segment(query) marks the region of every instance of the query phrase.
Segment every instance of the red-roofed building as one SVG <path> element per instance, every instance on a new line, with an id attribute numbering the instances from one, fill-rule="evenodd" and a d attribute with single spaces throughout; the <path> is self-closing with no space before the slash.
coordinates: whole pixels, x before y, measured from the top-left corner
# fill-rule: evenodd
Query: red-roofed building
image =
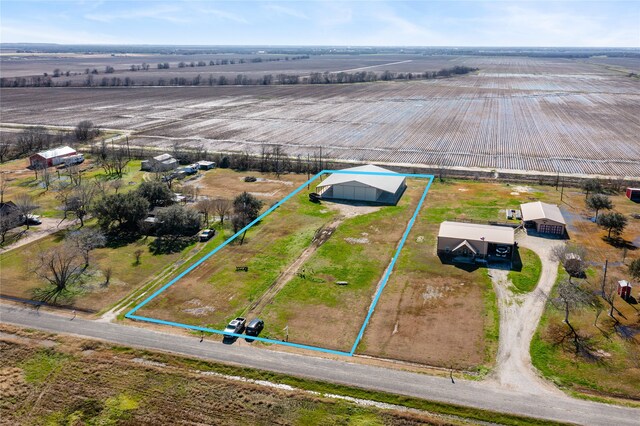
<path id="1" fill-rule="evenodd" d="M 64 158 L 77 155 L 76 150 L 68 146 L 62 146 L 35 154 L 29 157 L 30 166 L 34 168 L 42 168 L 56 166 L 64 163 Z"/>

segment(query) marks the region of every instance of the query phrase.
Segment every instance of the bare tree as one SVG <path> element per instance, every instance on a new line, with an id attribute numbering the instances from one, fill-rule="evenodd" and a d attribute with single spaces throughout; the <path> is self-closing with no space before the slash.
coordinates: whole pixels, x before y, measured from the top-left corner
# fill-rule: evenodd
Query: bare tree
<path id="1" fill-rule="evenodd" d="M 552 250 L 552 257 L 561 263 L 566 271 L 569 275 L 569 280 L 570 282 L 572 277 L 583 277 L 586 269 L 586 263 L 585 259 L 586 255 L 586 250 L 581 246 L 572 245 L 564 244 L 566 245 L 555 246 Z"/>
<path id="2" fill-rule="evenodd" d="M 55 198 L 60 202 L 60 206 L 63 211 L 64 215 L 62 220 L 66 220 L 69 212 L 72 211 L 71 198 L 72 192 L 75 185 L 70 181 L 64 180 L 60 180 L 55 183 L 54 187 L 54 191 L 56 192 Z"/>
<path id="3" fill-rule="evenodd" d="M 119 189 L 123 187 L 124 185 L 124 181 L 120 178 L 119 178 L 110 182 L 110 185 L 114 190 L 116 194 L 118 193 Z"/>
<path id="4" fill-rule="evenodd" d="M 216 200 L 210 199 L 205 198 L 200 200 L 196 205 L 197 210 L 204 215 L 204 222 L 207 227 L 209 223 L 209 215 L 215 211 L 216 204 Z"/>
<path id="5" fill-rule="evenodd" d="M 214 202 L 214 209 L 217 215 L 219 216 L 221 225 L 222 227 L 224 224 L 224 219 L 229 216 L 229 215 L 233 209 L 233 203 L 231 200 L 223 199 L 215 199 Z"/>
<path id="6" fill-rule="evenodd" d="M 51 142 L 51 136 L 45 127 L 40 126 L 35 126 L 24 130 L 18 137 L 15 144 L 16 154 L 19 157 L 34 153 L 44 148 L 48 148 Z"/>
<path id="7" fill-rule="evenodd" d="M 4 203 L 4 195 L 8 187 L 8 181 L 5 176 L 5 172 L 1 173 L 0 174 L 0 203 Z"/>
<path id="8" fill-rule="evenodd" d="M 0 163 L 2 163 L 9 158 L 12 150 L 12 146 L 8 143 L 0 143 Z"/>
<path id="9" fill-rule="evenodd" d="M 14 203 L 16 204 L 17 210 L 22 220 L 24 220 L 27 226 L 27 229 L 29 229 L 29 222 L 28 218 L 31 213 L 39 207 L 34 201 L 32 197 L 29 194 L 23 193 L 15 196 Z"/>
<path id="10" fill-rule="evenodd" d="M 87 182 L 79 185 L 74 188 L 69 199 L 69 208 L 80 221 L 81 227 L 84 227 L 84 219 L 88 212 L 97 190 L 96 185 Z"/>
<path id="11" fill-rule="evenodd" d="M 65 240 L 68 244 L 79 252 L 82 256 L 85 262 L 84 266 L 85 270 L 89 266 L 90 260 L 89 253 L 96 248 L 104 247 L 106 243 L 106 237 L 100 230 L 94 229 L 84 229 L 69 233 Z"/>
<path id="12" fill-rule="evenodd" d="M 52 177 L 51 170 L 47 167 L 46 166 L 41 168 L 40 177 L 41 182 L 47 192 L 51 185 Z"/>
<path id="13" fill-rule="evenodd" d="M 284 169 L 285 164 L 286 154 L 283 149 L 280 145 L 273 145 L 271 153 L 271 171 L 273 171 L 275 175 L 279 178 Z"/>
<path id="14" fill-rule="evenodd" d="M 5 211 L 0 214 L 0 244 L 5 244 L 6 236 L 10 230 L 14 228 L 20 224 L 20 218 L 18 212 L 14 210 L 10 211 Z"/>
<path id="15" fill-rule="evenodd" d="M 576 354 L 580 353 L 581 345 L 580 335 L 570 321 L 570 313 L 579 307 L 587 304 L 592 300 L 592 296 L 577 285 L 567 280 L 559 282 L 557 289 L 557 296 L 552 301 L 558 308 L 564 310 L 564 322 L 569 328 L 569 334 L 572 336 Z"/>
<path id="16" fill-rule="evenodd" d="M 38 253 L 35 260 L 35 265 L 33 272 L 39 277 L 47 282 L 50 286 L 46 288 L 35 290 L 34 295 L 38 301 L 55 303 L 60 299 L 68 298 L 71 294 L 70 287 L 81 281 L 84 269 L 83 259 L 79 252 L 69 245 L 64 244 L 60 247 L 57 247 Z"/>
<path id="17" fill-rule="evenodd" d="M 78 141 L 87 141 L 95 135 L 95 127 L 92 121 L 88 120 L 83 120 L 78 123 L 74 131 L 75 136 Z"/>
<path id="18" fill-rule="evenodd" d="M 137 249 L 134 251 L 135 261 L 135 265 L 140 265 L 141 261 L 140 260 L 143 253 L 143 250 L 141 249 Z"/>

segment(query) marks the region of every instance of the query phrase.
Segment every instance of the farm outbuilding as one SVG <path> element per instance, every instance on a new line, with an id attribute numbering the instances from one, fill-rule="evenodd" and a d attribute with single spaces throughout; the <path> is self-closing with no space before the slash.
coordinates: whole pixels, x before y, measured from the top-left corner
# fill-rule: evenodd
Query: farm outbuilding
<path id="1" fill-rule="evenodd" d="M 512 259 L 514 251 L 515 241 L 515 230 L 511 227 L 482 224 L 446 221 L 441 223 L 438 235 L 437 244 L 437 254 L 454 257 L 461 256 L 476 259 L 486 259 L 490 257 L 497 259 L 501 258 L 508 260 Z"/>
<path id="2" fill-rule="evenodd" d="M 209 170 L 215 168 L 215 162 L 202 160 L 197 162 L 198 168 L 201 170 Z"/>
<path id="3" fill-rule="evenodd" d="M 391 175 L 396 173 L 380 167 L 372 165 L 365 165 L 342 170 L 346 172 L 364 172 L 363 174 L 353 173 L 333 173 L 323 181 L 317 185 L 316 190 L 322 199 L 329 199 L 360 201 L 394 205 L 399 201 L 406 188 L 406 181 L 405 177 L 400 175 L 396 176 Z M 386 173 L 384 174 L 373 174 L 371 173 Z"/>
<path id="4" fill-rule="evenodd" d="M 557 205 L 549 204 L 538 201 L 521 205 L 522 218 L 527 228 L 535 228 L 537 232 L 542 233 L 558 235 L 564 235 L 566 226 L 565 220 L 558 206 Z"/>
<path id="5" fill-rule="evenodd" d="M 169 154 L 165 153 L 154 157 L 149 160 L 145 160 L 141 162 L 141 170 L 146 171 L 161 172 L 173 170 L 178 167 L 178 161 L 173 157 Z"/>
<path id="6" fill-rule="evenodd" d="M 75 149 L 68 146 L 63 146 L 37 153 L 29 157 L 30 165 L 33 168 L 44 168 L 56 166 L 64 163 L 66 157 L 74 156 L 78 155 Z"/>
<path id="7" fill-rule="evenodd" d="M 632 288 L 631 283 L 625 280 L 621 280 L 619 281 L 618 282 L 618 286 L 617 293 L 621 298 L 625 300 L 631 296 L 631 290 Z"/>
<path id="8" fill-rule="evenodd" d="M 626 189 L 626 197 L 632 201 L 636 202 L 640 202 L 640 188 L 632 188 L 630 187 Z"/>

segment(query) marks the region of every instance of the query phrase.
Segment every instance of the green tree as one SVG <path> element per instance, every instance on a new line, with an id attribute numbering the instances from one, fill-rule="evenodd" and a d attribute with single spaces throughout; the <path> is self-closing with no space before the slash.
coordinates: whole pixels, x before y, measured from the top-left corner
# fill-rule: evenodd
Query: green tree
<path id="1" fill-rule="evenodd" d="M 602 193 L 603 189 L 602 184 L 599 179 L 589 179 L 583 183 L 582 188 L 584 190 L 585 194 L 585 198 L 586 198 L 592 193 Z"/>
<path id="2" fill-rule="evenodd" d="M 167 206 L 173 203 L 174 194 L 173 193 L 166 184 L 160 181 L 145 181 L 140 184 L 136 191 L 138 194 L 149 202 L 150 208 L 161 206 Z"/>
<path id="3" fill-rule="evenodd" d="M 594 194 L 587 196 L 585 201 L 588 208 L 595 211 L 595 219 L 597 220 L 599 211 L 604 209 L 609 210 L 613 209 L 613 205 L 609 197 L 605 195 L 601 194 Z"/>
<path id="4" fill-rule="evenodd" d="M 263 202 L 247 192 L 244 192 L 234 199 L 233 206 L 234 214 L 232 218 L 232 222 L 235 233 L 245 227 L 259 216 L 260 209 L 262 208 Z M 241 238 L 240 244 L 243 244 L 246 233 L 246 229 Z"/>
<path id="5" fill-rule="evenodd" d="M 616 212 L 607 212 L 600 216 L 597 220 L 597 224 L 608 231 L 608 235 L 607 238 L 610 239 L 612 233 L 617 237 L 622 234 L 623 231 L 627 224 L 627 218 L 623 214 Z"/>
<path id="6" fill-rule="evenodd" d="M 149 210 L 149 203 L 146 199 L 135 192 L 132 192 L 124 194 L 120 193 L 105 196 L 95 203 L 93 209 L 93 213 L 102 229 L 106 231 L 115 230 L 115 229 L 132 231 L 138 229 L 139 222 L 145 218 Z"/>
<path id="7" fill-rule="evenodd" d="M 179 205 L 171 206 L 159 209 L 156 217 L 159 224 L 157 230 L 158 237 L 169 236 L 175 237 L 186 236 L 191 236 L 198 232 L 201 224 L 199 215 L 195 210 Z"/>

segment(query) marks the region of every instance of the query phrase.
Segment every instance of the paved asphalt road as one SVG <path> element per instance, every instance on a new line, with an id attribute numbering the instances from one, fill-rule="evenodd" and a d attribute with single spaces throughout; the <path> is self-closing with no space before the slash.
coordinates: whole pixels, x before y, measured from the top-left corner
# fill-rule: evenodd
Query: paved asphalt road
<path id="1" fill-rule="evenodd" d="M 500 388 L 496 384 L 459 380 L 453 384 L 450 379 L 336 360 L 293 354 L 236 345 L 225 345 L 216 341 L 205 341 L 200 343 L 198 337 L 181 336 L 112 323 L 101 323 L 77 318 L 71 322 L 70 317 L 63 317 L 30 309 L 0 304 L 0 321 L 42 330 L 99 339 L 127 346 L 152 349 L 293 375 L 437 401 L 554 420 L 591 425 L 640 425 L 640 409 L 633 409 L 554 395 L 542 396 Z"/>

